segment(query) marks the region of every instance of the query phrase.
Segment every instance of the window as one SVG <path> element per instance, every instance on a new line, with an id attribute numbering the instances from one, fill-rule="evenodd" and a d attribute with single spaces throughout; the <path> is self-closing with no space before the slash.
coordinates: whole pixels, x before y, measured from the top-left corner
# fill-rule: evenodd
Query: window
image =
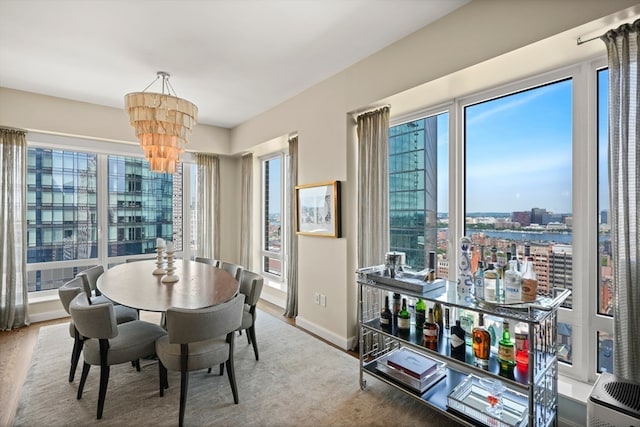
<path id="1" fill-rule="evenodd" d="M 406 263 L 414 269 L 421 270 L 428 266 L 428 254 L 432 251 L 436 252 L 439 260 L 447 260 L 448 182 L 448 112 L 435 115 L 396 125 L 389 129 L 389 181 L 390 249 L 406 253 Z M 437 277 L 446 277 L 448 273 L 444 270 L 440 270 Z"/>
<path id="2" fill-rule="evenodd" d="M 472 268 L 476 269 L 478 260 L 489 256 L 492 246 L 503 253 L 512 252 L 522 260 L 525 242 L 530 244 L 541 292 L 566 288 L 573 292 L 558 313 L 557 336 L 560 373 L 584 381 L 594 381 L 598 372 L 612 370 L 613 323 L 611 316 L 611 254 L 608 224 L 607 125 L 607 79 L 604 59 L 579 64 L 454 100 L 444 115 L 437 109 L 391 125 L 389 134 L 391 248 L 406 252 L 414 267 L 421 267 L 428 240 L 425 233 L 427 221 L 414 213 L 426 211 L 429 190 L 437 189 L 437 230 L 438 270 L 451 280 L 455 279 L 458 254 L 445 248 L 456 248 L 460 238 L 467 234 L 473 242 Z M 433 149 L 429 142 L 430 125 L 437 129 L 437 185 L 430 181 L 428 159 L 421 150 Z M 435 125 L 429 123 L 433 117 L 439 118 Z M 441 201 L 441 192 L 447 193 L 447 198 Z M 442 151 L 449 157 L 440 159 Z M 593 351 L 572 351 L 587 348 Z"/>
<path id="3" fill-rule="evenodd" d="M 262 208 L 262 241 L 261 246 L 262 272 L 279 282 L 283 282 L 283 220 L 284 204 L 284 170 L 283 166 L 285 159 L 283 152 L 276 155 L 262 160 Z"/>
<path id="4" fill-rule="evenodd" d="M 178 251 L 182 251 L 182 200 L 181 169 L 175 175 L 151 173 L 148 169 L 148 164 L 143 158 L 91 153 L 74 150 L 73 141 L 64 140 L 72 148 L 56 149 L 30 142 L 27 157 L 27 220 L 27 240 L 28 286 L 29 292 L 56 289 L 84 269 L 97 264 L 112 265 L 124 261 L 125 257 L 147 253 L 155 253 L 156 237 L 174 241 Z M 106 230 L 102 236 L 97 230 Z"/>

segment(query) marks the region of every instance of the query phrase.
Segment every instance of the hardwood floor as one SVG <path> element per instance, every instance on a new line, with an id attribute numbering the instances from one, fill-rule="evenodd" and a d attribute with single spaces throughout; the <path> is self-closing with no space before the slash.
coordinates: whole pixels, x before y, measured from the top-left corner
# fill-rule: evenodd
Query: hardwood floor
<path id="1" fill-rule="evenodd" d="M 0 426 L 12 426 L 13 424 L 22 387 L 25 380 L 40 327 L 68 322 L 70 318 L 64 318 L 44 322 L 34 323 L 26 327 L 11 331 L 0 331 L 0 403 Z M 265 301 L 261 301 L 257 304 L 260 309 L 289 324 L 295 326 L 295 320 L 282 316 L 282 309 Z M 157 313 L 150 313 L 144 312 L 140 315 L 142 320 L 158 323 L 161 316 Z M 357 352 L 347 352 L 357 358 Z"/>

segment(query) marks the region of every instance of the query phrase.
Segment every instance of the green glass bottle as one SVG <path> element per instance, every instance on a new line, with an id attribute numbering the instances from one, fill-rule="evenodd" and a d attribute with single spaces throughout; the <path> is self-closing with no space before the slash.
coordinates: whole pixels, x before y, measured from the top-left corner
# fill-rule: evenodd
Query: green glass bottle
<path id="1" fill-rule="evenodd" d="M 509 329 L 509 322 L 505 320 L 503 323 L 503 329 L 502 338 L 498 344 L 498 360 L 500 368 L 499 370 L 499 374 L 507 378 L 514 379 L 515 355 L 515 346 L 511 339 Z"/>
<path id="2" fill-rule="evenodd" d="M 415 321 L 416 325 L 416 328 L 422 330 L 424 324 L 426 319 L 426 314 L 427 306 L 425 301 L 420 298 L 418 298 L 418 299 L 415 306 L 416 317 Z"/>
<path id="3" fill-rule="evenodd" d="M 398 314 L 398 322 L 397 326 L 398 330 L 398 333 L 409 334 L 410 328 L 411 315 L 407 308 L 407 303 L 406 298 L 402 298 L 402 307 Z"/>

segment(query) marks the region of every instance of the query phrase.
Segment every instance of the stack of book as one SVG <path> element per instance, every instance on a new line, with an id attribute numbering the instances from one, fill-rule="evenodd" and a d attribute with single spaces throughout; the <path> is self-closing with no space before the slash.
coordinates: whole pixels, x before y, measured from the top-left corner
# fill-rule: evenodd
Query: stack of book
<path id="1" fill-rule="evenodd" d="M 377 362 L 377 369 L 382 373 L 400 382 L 414 390 L 423 393 L 445 376 L 445 363 L 437 361 L 415 351 L 403 347 L 393 351 L 381 358 Z"/>

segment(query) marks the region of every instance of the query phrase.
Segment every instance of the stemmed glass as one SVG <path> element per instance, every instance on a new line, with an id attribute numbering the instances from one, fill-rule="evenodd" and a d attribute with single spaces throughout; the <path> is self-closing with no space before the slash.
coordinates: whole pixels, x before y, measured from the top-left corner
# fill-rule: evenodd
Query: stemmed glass
<path id="1" fill-rule="evenodd" d="M 482 378 L 480 381 L 481 386 L 488 391 L 487 398 L 488 406 L 486 407 L 486 411 L 493 416 L 498 418 L 502 416 L 503 410 L 503 395 L 506 388 L 500 380 L 487 378 Z"/>

